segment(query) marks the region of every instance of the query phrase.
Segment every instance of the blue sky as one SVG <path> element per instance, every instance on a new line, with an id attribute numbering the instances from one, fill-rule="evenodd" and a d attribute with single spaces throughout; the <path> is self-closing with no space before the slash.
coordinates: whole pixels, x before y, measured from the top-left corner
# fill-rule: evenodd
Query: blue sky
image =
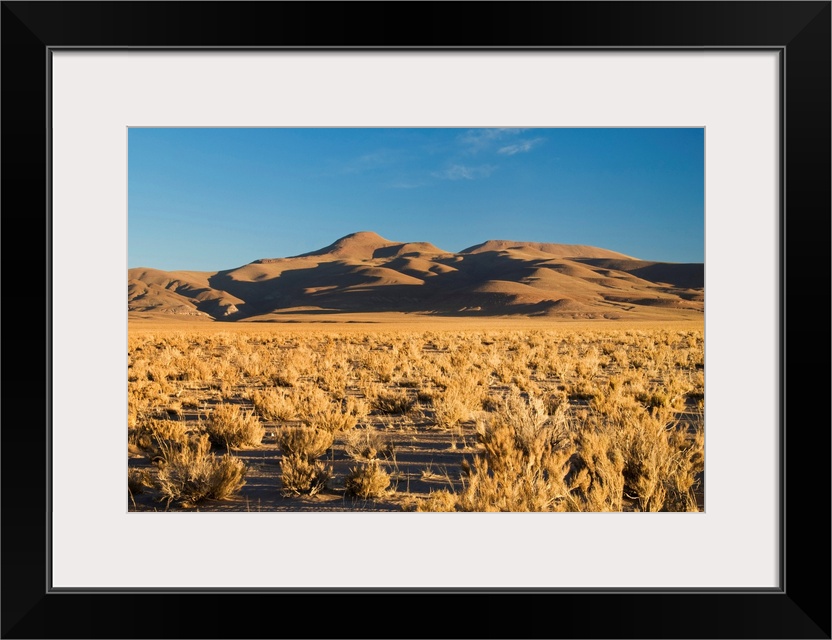
<path id="1" fill-rule="evenodd" d="M 260 258 L 285 257 L 318 249 L 351 232 L 373 230 L 391 241 L 427 241 L 447 251 L 457 251 L 490 239 L 594 245 L 642 259 L 672 262 L 704 262 L 704 130 L 700 128 L 545 128 L 541 129 L 377 128 L 130 128 L 128 144 L 128 267 L 213 271 L 238 267 Z"/>

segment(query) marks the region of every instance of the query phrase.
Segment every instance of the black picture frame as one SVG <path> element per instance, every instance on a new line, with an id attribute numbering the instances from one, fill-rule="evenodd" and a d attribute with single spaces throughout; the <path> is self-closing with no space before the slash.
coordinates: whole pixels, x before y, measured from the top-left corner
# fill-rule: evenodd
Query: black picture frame
<path id="1" fill-rule="evenodd" d="M 828 407 L 816 404 L 829 398 L 830 180 L 830 2 L 398 2 L 394 3 L 208 2 L 2 2 L 2 208 L 5 224 L 2 334 L 6 345 L 0 439 L 2 508 L 2 638 L 438 637 L 577 638 L 830 638 L 830 435 Z M 51 294 L 49 105 L 50 51 L 66 47 L 96 49 L 140 47 L 200 49 L 225 48 L 462 48 L 471 50 L 545 48 L 776 50 L 780 55 L 783 88 L 781 98 L 781 366 L 781 585 L 773 590 L 590 590 L 560 591 L 316 590 L 289 592 L 54 592 L 49 585 L 49 487 L 52 479 L 49 459 Z M 815 299 L 804 297 L 807 281 Z M 684 556 L 665 560 L 684 564 Z"/>

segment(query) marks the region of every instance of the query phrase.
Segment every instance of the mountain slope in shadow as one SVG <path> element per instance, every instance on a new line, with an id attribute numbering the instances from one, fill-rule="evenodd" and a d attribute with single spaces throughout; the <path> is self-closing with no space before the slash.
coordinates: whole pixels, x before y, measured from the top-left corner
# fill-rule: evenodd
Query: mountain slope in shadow
<path id="1" fill-rule="evenodd" d="M 578 245 L 490 240 L 456 253 L 444 251 L 427 242 L 394 242 L 366 230 L 346 236 L 319 250 L 287 258 L 260 259 L 238 268 L 214 272 L 179 271 L 167 272 L 143 267 L 128 270 L 128 311 L 132 317 L 160 318 L 189 316 L 207 320 L 279 320 L 284 314 L 363 313 L 403 312 L 418 314 L 458 316 L 540 316 L 569 319 L 700 319 L 704 310 L 704 263 L 683 264 L 642 261 L 607 249 Z"/>

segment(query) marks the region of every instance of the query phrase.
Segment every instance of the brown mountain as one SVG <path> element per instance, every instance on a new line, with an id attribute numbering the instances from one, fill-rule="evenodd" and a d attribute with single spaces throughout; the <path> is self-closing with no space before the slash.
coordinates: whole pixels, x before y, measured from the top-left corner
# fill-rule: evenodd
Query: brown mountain
<path id="1" fill-rule="evenodd" d="M 700 319 L 704 309 L 704 265 L 642 261 L 616 252 L 591 246 L 492 240 L 453 254 L 426 242 L 397 243 L 367 231 L 351 234 L 322 249 L 293 257 L 257 260 L 239 268 L 217 272 L 163 271 L 138 267 L 128 271 L 128 311 L 132 317 L 190 316 L 207 320 L 278 320 L 287 313 L 317 314 L 371 312 L 402 312 L 459 316 L 542 316 L 576 319 Z"/>

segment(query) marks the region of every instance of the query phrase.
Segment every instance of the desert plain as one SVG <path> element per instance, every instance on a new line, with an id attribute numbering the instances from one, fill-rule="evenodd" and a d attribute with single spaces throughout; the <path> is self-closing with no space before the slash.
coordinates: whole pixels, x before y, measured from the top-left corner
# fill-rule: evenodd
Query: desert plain
<path id="1" fill-rule="evenodd" d="M 424 242 L 396 243 L 371 232 L 358 232 L 314 252 L 293 257 L 260 259 L 239 268 L 214 273 L 137 268 L 128 271 L 127 470 L 129 511 L 460 511 L 704 511 L 704 265 L 647 262 L 595 247 L 494 240 L 451 254 Z"/>

